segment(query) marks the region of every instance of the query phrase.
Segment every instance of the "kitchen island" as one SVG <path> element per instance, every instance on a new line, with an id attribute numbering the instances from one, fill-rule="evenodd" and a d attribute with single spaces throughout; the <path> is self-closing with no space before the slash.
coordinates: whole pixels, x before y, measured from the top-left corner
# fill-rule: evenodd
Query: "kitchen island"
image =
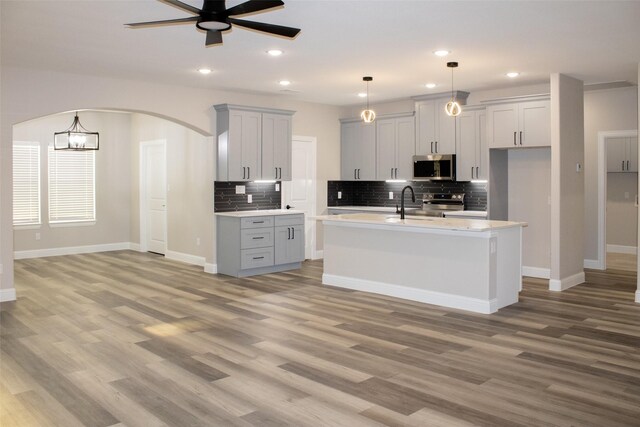
<path id="1" fill-rule="evenodd" d="M 323 284 L 370 292 L 487 314 L 518 301 L 518 295 L 522 285 L 522 227 L 527 224 L 518 222 L 449 218 L 417 217 L 408 216 L 403 221 L 395 215 L 364 214 L 333 215 L 318 217 L 324 224 L 324 263 Z"/>

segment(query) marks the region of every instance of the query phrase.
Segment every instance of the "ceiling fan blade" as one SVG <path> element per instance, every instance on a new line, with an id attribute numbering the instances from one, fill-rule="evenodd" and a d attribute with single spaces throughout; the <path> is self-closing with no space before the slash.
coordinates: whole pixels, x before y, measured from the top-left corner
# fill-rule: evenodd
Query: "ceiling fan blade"
<path id="1" fill-rule="evenodd" d="M 232 16 L 241 15 L 254 12 L 257 12 L 276 7 L 283 6 L 284 2 L 277 0 L 250 0 L 235 6 L 227 10 L 227 15 Z"/>
<path id="2" fill-rule="evenodd" d="M 208 32 L 207 30 L 206 41 L 206 46 L 208 46 L 216 44 L 221 44 L 223 41 L 221 32 L 216 30 L 209 30 Z"/>
<path id="3" fill-rule="evenodd" d="M 252 21 L 243 20 L 231 18 L 227 18 L 228 22 L 239 26 L 248 28 L 264 32 L 278 35 L 291 38 L 293 38 L 302 30 L 295 28 L 282 26 Z"/>
<path id="4" fill-rule="evenodd" d="M 196 14 L 200 14 L 201 10 L 177 0 L 159 0 L 161 1 L 168 4 L 176 7 L 185 11 L 187 11 Z"/>
<path id="5" fill-rule="evenodd" d="M 170 25 L 188 23 L 195 22 L 199 19 L 198 15 L 193 17 L 183 18 L 178 19 L 155 21 L 144 22 L 125 24 L 125 25 L 132 28 L 141 27 L 153 26 Z"/>

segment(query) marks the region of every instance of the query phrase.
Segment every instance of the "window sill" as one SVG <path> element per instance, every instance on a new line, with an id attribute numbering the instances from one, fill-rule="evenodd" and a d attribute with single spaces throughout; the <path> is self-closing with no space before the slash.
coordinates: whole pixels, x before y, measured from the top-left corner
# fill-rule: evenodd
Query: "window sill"
<path id="1" fill-rule="evenodd" d="M 49 223 L 49 226 L 52 228 L 75 227 L 88 226 L 92 226 L 96 225 L 96 221 L 71 221 L 67 222 L 61 222 Z"/>

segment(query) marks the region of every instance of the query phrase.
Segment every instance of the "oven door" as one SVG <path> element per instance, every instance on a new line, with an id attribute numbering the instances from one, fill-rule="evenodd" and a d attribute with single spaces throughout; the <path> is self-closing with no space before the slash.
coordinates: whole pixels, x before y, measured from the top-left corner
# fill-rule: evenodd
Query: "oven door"
<path id="1" fill-rule="evenodd" d="M 424 156 L 413 156 L 413 180 L 453 180 L 455 177 L 455 155 L 428 155 Z"/>

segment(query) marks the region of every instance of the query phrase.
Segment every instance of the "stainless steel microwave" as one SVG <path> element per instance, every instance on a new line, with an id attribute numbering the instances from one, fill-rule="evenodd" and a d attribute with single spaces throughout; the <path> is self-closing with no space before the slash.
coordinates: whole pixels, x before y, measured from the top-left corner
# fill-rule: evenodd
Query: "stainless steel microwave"
<path id="1" fill-rule="evenodd" d="M 449 154 L 432 154 L 430 155 L 425 155 L 413 156 L 413 180 L 455 180 L 455 155 Z"/>

